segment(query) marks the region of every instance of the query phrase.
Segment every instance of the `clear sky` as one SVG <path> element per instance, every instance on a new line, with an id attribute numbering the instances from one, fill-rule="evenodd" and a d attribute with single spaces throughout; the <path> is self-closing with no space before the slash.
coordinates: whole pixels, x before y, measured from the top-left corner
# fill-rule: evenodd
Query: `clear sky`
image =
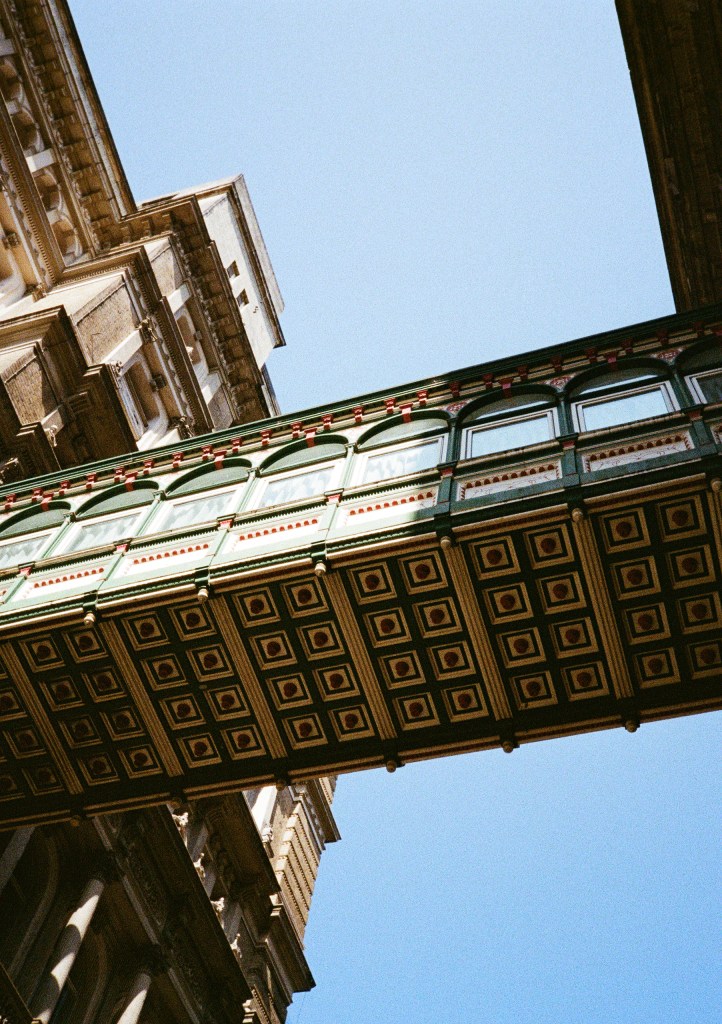
<path id="1" fill-rule="evenodd" d="M 70 0 L 80 35 L 137 200 L 240 172 L 245 175 L 287 307 L 282 320 L 288 347 L 274 353 L 269 366 L 284 412 L 673 312 L 673 306 L 613 0 L 384 0 Z M 289 1024 L 372 1024 L 393 1019 L 409 1024 L 597 1024 L 711 1024 L 720 1020 L 720 761 L 719 716 L 710 715 L 522 747 L 510 756 L 495 751 L 340 779 L 335 810 L 344 839 L 324 855 L 307 937 L 307 955 L 319 987 L 293 1002 Z"/>

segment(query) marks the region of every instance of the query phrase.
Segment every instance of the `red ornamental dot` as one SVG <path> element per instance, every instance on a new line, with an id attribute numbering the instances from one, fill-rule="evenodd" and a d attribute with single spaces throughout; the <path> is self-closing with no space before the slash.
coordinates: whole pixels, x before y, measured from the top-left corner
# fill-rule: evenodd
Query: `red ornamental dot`
<path id="1" fill-rule="evenodd" d="M 423 713 L 424 707 L 422 703 L 418 701 L 413 701 L 409 706 L 408 710 L 411 717 L 416 718 L 420 717 Z"/>
<path id="2" fill-rule="evenodd" d="M 623 538 L 626 538 L 630 536 L 633 530 L 631 522 L 625 520 L 620 522 L 616 526 L 616 531 L 617 535 Z"/>
<path id="3" fill-rule="evenodd" d="M 718 659 L 718 650 L 714 647 L 706 647 L 701 650 L 699 656 L 702 663 L 707 665 L 714 664 Z"/>
<path id="4" fill-rule="evenodd" d="M 191 713 L 192 709 L 190 703 L 184 702 L 177 705 L 176 711 L 179 718 L 184 718 L 188 717 Z"/>
<path id="5" fill-rule="evenodd" d="M 236 705 L 236 698 L 234 694 L 226 693 L 221 695 L 219 702 L 223 709 L 229 709 Z"/>
<path id="6" fill-rule="evenodd" d="M 691 613 L 694 618 L 698 620 L 710 618 L 710 611 L 709 606 L 700 602 L 693 605 L 691 609 Z"/>
<path id="7" fill-rule="evenodd" d="M 420 563 L 415 567 L 414 572 L 415 577 L 420 580 L 424 580 L 428 578 L 431 574 L 431 568 L 428 563 Z"/>
<path id="8" fill-rule="evenodd" d="M 526 652 L 529 648 L 530 644 L 528 639 L 522 637 L 514 640 L 512 645 L 514 650 L 517 654 L 522 654 Z"/>
<path id="9" fill-rule="evenodd" d="M 140 624 L 139 630 L 141 637 L 149 637 L 155 634 L 156 631 L 153 623 L 149 621 L 145 621 Z"/>
<path id="10" fill-rule="evenodd" d="M 131 726 L 132 722 L 128 714 L 122 713 L 115 716 L 114 721 L 116 728 L 121 729 L 126 729 Z"/>
<path id="11" fill-rule="evenodd" d="M 457 705 L 462 709 L 467 709 L 472 706 L 473 700 L 472 695 L 467 692 L 462 692 L 457 697 Z"/>
<path id="12" fill-rule="evenodd" d="M 582 671 L 577 674 L 576 681 L 577 679 L 577 685 L 582 688 L 587 688 L 592 685 L 593 681 L 593 677 L 591 672 L 586 671 Z"/>
<path id="13" fill-rule="evenodd" d="M 202 661 L 203 667 L 207 669 L 211 669 L 217 667 L 220 663 L 219 659 L 217 655 L 213 653 L 208 653 L 203 656 Z"/>
<path id="14" fill-rule="evenodd" d="M 671 515 L 671 519 L 674 525 L 678 527 L 681 527 L 687 524 L 689 520 L 689 512 L 685 509 L 676 509 Z"/>
<path id="15" fill-rule="evenodd" d="M 552 593 L 555 598 L 560 600 L 564 598 L 568 595 L 569 589 L 568 584 L 559 582 L 553 585 L 552 589 Z"/>
<path id="16" fill-rule="evenodd" d="M 5 694 L 0 697 L 0 711 L 7 711 L 11 709 L 14 705 L 14 700 L 9 694 Z"/>
<path id="17" fill-rule="evenodd" d="M 41 784 L 50 784 L 53 780 L 53 776 L 51 771 L 47 768 L 42 768 L 37 771 L 36 780 Z"/>
<path id="18" fill-rule="evenodd" d="M 34 739 L 33 734 L 26 732 L 19 734 L 17 739 L 18 745 L 21 749 L 28 749 L 34 745 Z"/>
<path id="19" fill-rule="evenodd" d="M 298 689 L 296 683 L 292 682 L 288 682 L 283 685 L 282 691 L 283 695 L 287 698 L 291 698 L 297 693 Z"/>
<path id="20" fill-rule="evenodd" d="M 78 646 L 80 650 L 88 650 L 94 646 L 94 642 L 92 637 L 87 634 L 83 634 L 78 637 Z"/>
<path id="21" fill-rule="evenodd" d="M 527 683 L 527 694 L 531 697 L 536 697 L 541 693 L 542 687 L 539 681 L 534 680 Z"/>
<path id="22" fill-rule="evenodd" d="M 252 614 L 259 614 L 263 612 L 265 607 L 265 604 L 263 600 L 259 598 L 253 598 L 249 604 L 249 608 Z"/>
<path id="23" fill-rule="evenodd" d="M 162 678 L 166 678 L 170 676 L 173 672 L 173 667 L 170 663 L 164 662 L 159 665 L 157 669 L 158 675 Z"/>
<path id="24" fill-rule="evenodd" d="M 297 596 L 298 604 L 305 605 L 311 602 L 313 597 L 313 594 L 311 590 L 307 588 L 302 588 L 304 589 L 299 590 Z"/>
<path id="25" fill-rule="evenodd" d="M 9 776 L 5 776 L 0 779 L 0 792 L 8 792 L 12 790 L 14 785 L 12 780 Z"/>
<path id="26" fill-rule="evenodd" d="M 201 622 L 201 616 L 197 612 L 193 611 L 186 615 L 186 625 L 191 628 L 197 627 Z"/>
<path id="27" fill-rule="evenodd" d="M 49 645 L 45 644 L 40 644 L 36 650 L 37 656 L 40 658 L 46 658 L 51 655 L 52 651 Z"/>
<path id="28" fill-rule="evenodd" d="M 627 579 L 630 584 L 634 586 L 640 586 L 645 579 L 643 571 L 639 568 L 632 568 L 627 573 Z"/>
<path id="29" fill-rule="evenodd" d="M 94 774 L 100 774 L 106 771 L 107 767 L 106 762 L 99 758 L 91 760 L 89 767 Z"/>
<path id="30" fill-rule="evenodd" d="M 237 747 L 244 748 L 250 745 L 251 741 L 251 736 L 247 733 L 239 733 L 235 735 L 235 740 Z"/>
<path id="31" fill-rule="evenodd" d="M 662 658 L 658 657 L 654 657 L 649 660 L 648 665 L 650 671 L 654 674 L 658 674 L 662 672 L 664 668 L 664 662 Z"/>
<path id="32" fill-rule="evenodd" d="M 395 663 L 394 669 L 397 676 L 405 677 L 411 670 L 411 666 L 408 661 L 400 661 Z"/>
<path id="33" fill-rule="evenodd" d="M 494 548 L 489 550 L 486 554 L 486 558 L 487 562 L 491 565 L 496 565 L 500 563 L 502 559 L 502 552 L 498 549 Z"/>
<path id="34" fill-rule="evenodd" d="M 331 674 L 329 678 L 329 684 L 332 689 L 338 689 L 343 685 L 344 679 L 343 675 L 337 672 Z"/>
<path id="35" fill-rule="evenodd" d="M 440 608 L 433 608 L 429 614 L 429 618 L 433 625 L 439 625 L 444 622 L 446 618 L 446 614 L 444 609 Z"/>
<path id="36" fill-rule="evenodd" d="M 382 633 L 387 634 L 391 633 L 395 628 L 395 623 L 393 619 L 385 618 L 380 621 L 379 627 Z"/>
<path id="37" fill-rule="evenodd" d="M 149 757 L 147 753 L 141 751 L 133 754 L 132 758 L 132 762 L 135 767 L 142 767 L 149 763 Z"/>
<path id="38" fill-rule="evenodd" d="M 282 648 L 279 642 L 274 640 L 269 642 L 266 647 L 267 653 L 269 657 L 274 657 L 278 656 L 281 652 Z"/>
<path id="39" fill-rule="evenodd" d="M 312 723 L 305 721 L 300 723 L 298 730 L 299 735 L 303 738 L 307 738 L 312 733 L 313 729 Z"/>
<path id="40" fill-rule="evenodd" d="M 645 631 L 649 630 L 655 625 L 655 617 L 650 613 L 641 613 L 637 619 L 639 628 Z"/>
<path id="41" fill-rule="evenodd" d="M 82 721 L 75 724 L 73 730 L 74 734 L 77 738 L 81 738 L 87 736 L 90 732 L 90 728 L 87 722 Z"/>
<path id="42" fill-rule="evenodd" d="M 448 651 L 444 653 L 443 658 L 444 665 L 449 668 L 455 667 L 458 663 L 460 659 L 458 652 L 454 651 Z"/>
<path id="43" fill-rule="evenodd" d="M 56 698 L 61 699 L 67 698 L 71 695 L 71 691 L 70 686 L 66 683 L 59 683 L 55 688 L 55 694 Z"/>
<path id="44" fill-rule="evenodd" d="M 99 691 L 106 691 L 112 688 L 113 684 L 112 678 L 106 674 L 101 674 L 96 679 L 96 684 Z M 159 674 L 163 674 L 159 669 Z"/>
<path id="45" fill-rule="evenodd" d="M 367 589 L 374 590 L 380 586 L 381 580 L 379 576 L 375 574 L 371 574 L 365 577 L 365 585 Z"/>
<path id="46" fill-rule="evenodd" d="M 558 550 L 558 540 L 554 537 L 546 537 L 541 540 L 540 545 L 542 551 L 546 554 L 550 554 Z"/>
<path id="47" fill-rule="evenodd" d="M 574 644 L 578 643 L 581 639 L 581 630 L 577 628 L 571 628 L 566 631 L 565 636 L 565 641 L 570 644 Z"/>
<path id="48" fill-rule="evenodd" d="M 517 601 L 515 595 L 511 593 L 506 593 L 501 596 L 499 602 L 501 606 L 504 610 L 508 611 L 512 609 L 516 606 Z"/>
<path id="49" fill-rule="evenodd" d="M 682 567 L 684 571 L 691 574 L 698 570 L 699 566 L 699 562 L 697 558 L 692 556 L 687 556 L 682 561 Z"/>
<path id="50" fill-rule="evenodd" d="M 203 756 L 209 752 L 209 748 L 208 744 L 204 741 L 197 741 L 192 746 L 192 751 L 195 757 L 199 757 Z"/>
<path id="51" fill-rule="evenodd" d="M 349 713 L 344 716 L 344 724 L 348 729 L 355 728 L 359 723 L 359 716 L 354 713 Z"/>
<path id="52" fill-rule="evenodd" d="M 327 646 L 330 641 L 328 633 L 321 631 L 314 633 L 313 640 L 314 646 L 318 647 L 322 647 Z"/>

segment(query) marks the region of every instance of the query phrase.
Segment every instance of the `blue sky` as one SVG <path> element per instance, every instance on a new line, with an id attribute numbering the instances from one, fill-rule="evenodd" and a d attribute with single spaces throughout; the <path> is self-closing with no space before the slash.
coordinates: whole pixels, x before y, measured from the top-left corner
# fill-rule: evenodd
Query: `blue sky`
<path id="1" fill-rule="evenodd" d="M 672 312 L 673 306 L 613 0 L 337 1 L 71 0 L 80 35 L 134 193 L 139 200 L 241 171 L 245 175 L 287 307 L 282 320 L 288 347 L 273 354 L 270 370 L 285 412 Z M 334 807 L 344 839 L 324 855 L 307 937 L 307 955 L 319 987 L 293 1004 L 290 1024 L 471 1022 L 595 1024 L 604 1021 L 704 1024 L 718 1020 L 720 985 L 719 718 L 709 715 L 645 726 L 631 737 L 622 730 L 523 747 L 510 756 L 493 752 L 343 778 Z"/>

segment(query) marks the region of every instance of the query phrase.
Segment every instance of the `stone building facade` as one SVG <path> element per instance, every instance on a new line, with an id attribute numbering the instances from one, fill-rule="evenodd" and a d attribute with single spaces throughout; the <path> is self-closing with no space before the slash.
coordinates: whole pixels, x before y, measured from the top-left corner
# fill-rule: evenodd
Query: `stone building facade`
<path id="1" fill-rule="evenodd" d="M 66 3 L 61 0 L 1 0 L 0 16 L 0 482 L 9 482 L 175 442 L 278 412 L 265 364 L 270 350 L 285 343 L 279 320 L 284 305 L 242 176 L 137 204 L 128 186 Z M 294 993 L 314 984 L 303 953 L 303 934 L 321 851 L 338 836 L 331 812 L 333 782 L 322 780 L 278 790 L 274 788 L 88 819 L 79 815 L 72 823 L 0 834 L 0 1019 L 19 1024 L 34 1019 L 53 1024 L 282 1021 Z"/>

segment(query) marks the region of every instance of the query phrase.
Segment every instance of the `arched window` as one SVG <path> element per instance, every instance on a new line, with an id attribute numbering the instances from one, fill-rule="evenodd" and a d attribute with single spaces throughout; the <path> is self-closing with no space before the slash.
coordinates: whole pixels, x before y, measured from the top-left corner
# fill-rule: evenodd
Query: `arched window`
<path id="1" fill-rule="evenodd" d="M 718 338 L 712 343 L 707 343 L 697 346 L 680 357 L 679 364 L 680 372 L 684 374 L 694 399 L 703 404 L 722 403 L 722 345 Z"/>
<path id="2" fill-rule="evenodd" d="M 53 554 L 64 554 L 114 545 L 120 540 L 131 539 L 136 533 L 146 508 L 153 500 L 157 492 L 157 485 L 150 481 L 138 483 L 132 490 L 127 490 L 124 485 L 114 487 L 93 497 L 80 508 L 76 516 L 77 520 L 61 539 Z"/>
<path id="3" fill-rule="evenodd" d="M 572 385 L 571 394 L 575 424 L 580 431 L 593 431 L 618 426 L 637 421 L 663 416 L 677 408 L 672 389 L 660 370 L 649 364 L 626 367 L 622 370 L 609 371 L 588 377 L 576 386 Z"/>
<path id="4" fill-rule="evenodd" d="M 372 484 L 385 480 L 413 476 L 434 468 L 443 460 L 446 449 L 449 421 L 443 413 L 418 414 L 406 420 L 395 416 L 393 422 L 386 422 L 380 427 L 374 427 L 359 439 L 356 449 L 359 454 L 353 480 L 357 484 Z"/>
<path id="5" fill-rule="evenodd" d="M 167 498 L 148 525 L 147 532 L 154 533 L 181 529 L 210 522 L 235 511 L 240 501 L 239 487 L 248 480 L 250 469 L 249 463 L 244 460 L 232 457 L 227 459 L 218 467 L 213 463 L 187 473 L 169 485 L 166 492 Z"/>
<path id="6" fill-rule="evenodd" d="M 285 446 L 269 457 L 259 470 L 259 483 L 257 507 L 262 508 L 294 502 L 302 502 L 319 496 L 339 482 L 342 464 L 347 448 L 346 438 L 337 435 L 319 438 L 311 448 L 303 441 Z"/>
<path id="7" fill-rule="evenodd" d="M 67 502 L 52 502 L 46 509 L 36 506 L 8 518 L 0 527 L 0 569 L 22 565 L 36 560 L 48 544 L 57 527 L 66 521 L 71 508 Z"/>
<path id="8" fill-rule="evenodd" d="M 463 424 L 461 459 L 478 458 L 542 443 L 553 438 L 556 433 L 555 396 L 546 391 L 527 391 L 504 398 L 476 403 L 464 414 Z"/>

